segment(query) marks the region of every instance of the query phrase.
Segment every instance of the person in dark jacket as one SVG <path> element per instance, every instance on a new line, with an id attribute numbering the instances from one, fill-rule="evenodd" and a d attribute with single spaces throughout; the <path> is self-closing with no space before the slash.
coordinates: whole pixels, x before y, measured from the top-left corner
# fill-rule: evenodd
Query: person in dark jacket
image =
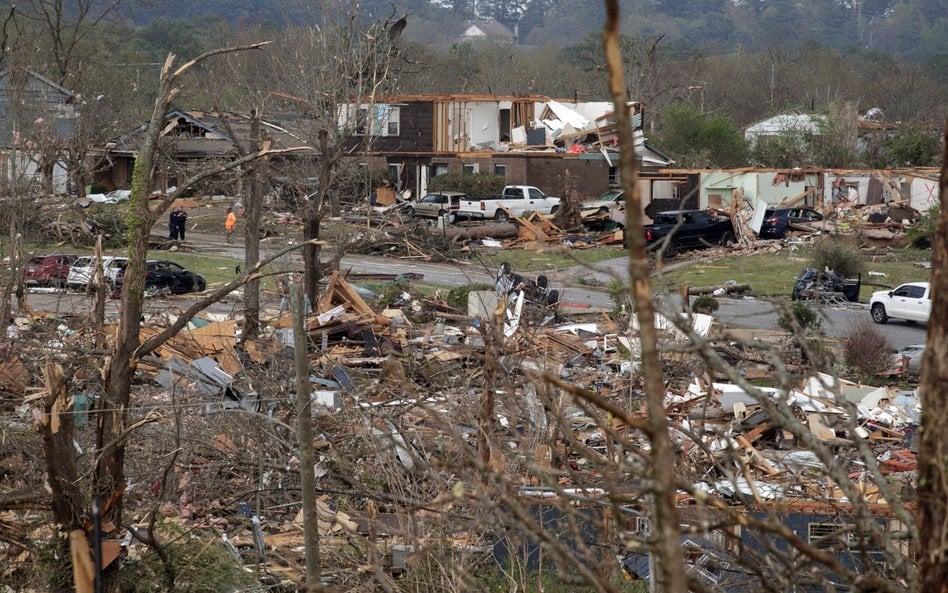
<path id="1" fill-rule="evenodd" d="M 177 216 L 176 218 L 177 222 L 177 239 L 181 241 L 185 240 L 186 223 L 188 216 L 187 212 L 182 208 L 176 208 Z"/>
<path id="2" fill-rule="evenodd" d="M 169 220 L 168 224 L 169 228 L 169 240 L 176 240 L 177 235 L 178 219 L 177 209 L 173 209 L 169 214 Z"/>

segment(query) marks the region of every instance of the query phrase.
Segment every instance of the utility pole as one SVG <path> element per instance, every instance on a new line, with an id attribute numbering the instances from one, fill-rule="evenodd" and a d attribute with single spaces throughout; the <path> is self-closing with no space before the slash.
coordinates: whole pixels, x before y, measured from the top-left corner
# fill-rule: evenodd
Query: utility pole
<path id="1" fill-rule="evenodd" d="M 300 454 L 300 465 L 305 555 L 306 591 L 311 592 L 321 591 L 321 563 L 319 547 L 318 516 L 314 464 L 311 389 L 309 377 L 308 342 L 305 324 L 303 285 L 300 281 L 292 281 L 289 286 L 290 302 L 293 318 L 295 362 L 297 385 L 297 397 L 296 406 L 298 417 L 297 425 Z"/>

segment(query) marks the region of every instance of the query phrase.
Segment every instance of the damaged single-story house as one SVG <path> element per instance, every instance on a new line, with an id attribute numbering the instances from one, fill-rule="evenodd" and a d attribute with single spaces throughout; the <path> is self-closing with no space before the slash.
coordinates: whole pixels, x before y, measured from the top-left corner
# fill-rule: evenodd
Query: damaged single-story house
<path id="1" fill-rule="evenodd" d="M 371 120 L 377 122 L 367 134 L 371 138 L 362 157 L 369 168 L 387 167 L 398 181 L 399 190 L 410 190 L 414 196 L 426 194 L 432 178 L 449 172 L 492 173 L 506 177 L 510 184 L 535 185 L 550 195 L 561 195 L 569 189 L 582 197 L 595 196 L 619 185 L 619 155 L 613 104 L 605 101 L 589 102 L 533 96 L 466 95 L 404 95 L 381 97 L 376 104 L 359 108 L 376 110 Z M 634 129 L 637 162 L 648 197 L 652 195 L 650 176 L 658 177 L 659 183 L 667 182 L 661 170 L 672 162 L 669 157 L 647 142 L 643 133 L 644 106 L 639 103 L 629 103 Z M 667 183 L 658 190 L 662 196 L 676 191 L 677 186 Z"/>
<path id="2" fill-rule="evenodd" d="M 680 181 L 683 185 L 678 191 L 678 195 L 688 195 L 687 207 L 728 209 L 734 197 L 739 197 L 753 208 L 759 200 L 769 206 L 778 204 L 817 207 L 843 203 L 855 205 L 881 205 L 893 202 L 902 202 L 922 212 L 938 202 L 938 169 L 922 168 L 891 170 L 811 169 L 779 169 L 745 168 L 729 170 L 703 170 L 665 169 L 665 174 Z"/>
<path id="3" fill-rule="evenodd" d="M 221 113 L 196 110 L 173 110 L 164 117 L 167 124 L 161 133 L 163 153 L 171 156 L 166 165 L 160 168 L 156 187 L 163 190 L 178 184 L 193 165 L 204 165 L 213 160 L 230 160 L 239 157 L 235 142 L 249 148 L 251 136 L 251 118 L 245 115 L 232 112 Z M 142 126 L 109 142 L 103 150 L 96 153 L 93 158 L 104 160 L 108 166 L 98 168 L 95 181 L 109 190 L 131 188 L 133 170 L 140 143 L 146 131 L 146 126 Z M 261 119 L 261 136 L 271 139 L 273 148 L 287 148 L 307 145 L 301 135 L 271 118 Z M 291 159 L 313 159 L 313 151 L 304 151 L 292 154 Z M 240 192 L 241 179 L 237 179 L 236 192 Z"/>
<path id="4" fill-rule="evenodd" d="M 44 184 L 54 192 L 66 192 L 68 184 L 68 174 L 64 166 L 54 159 L 63 143 L 68 142 L 75 134 L 80 111 L 77 95 L 43 75 L 27 69 L 17 69 L 0 72 L 0 172 L 0 183 L 17 185 Z"/>

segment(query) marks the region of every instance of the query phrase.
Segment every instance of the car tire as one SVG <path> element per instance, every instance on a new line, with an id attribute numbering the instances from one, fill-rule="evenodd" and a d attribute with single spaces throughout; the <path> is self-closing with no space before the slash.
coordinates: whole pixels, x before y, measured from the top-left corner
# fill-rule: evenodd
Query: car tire
<path id="1" fill-rule="evenodd" d="M 495 220 L 500 223 L 505 223 L 509 221 L 509 216 L 506 211 L 498 210 L 495 214 Z"/>
<path id="2" fill-rule="evenodd" d="M 550 213 L 551 215 L 555 215 L 557 212 L 559 208 L 559 206 L 553 206 L 551 209 Z"/>
<path id="3" fill-rule="evenodd" d="M 446 212 L 444 209 L 440 209 L 437 214 L 439 218 L 441 218 L 445 216 Z"/>
<path id="4" fill-rule="evenodd" d="M 666 258 L 671 258 L 675 257 L 679 253 L 679 249 L 675 241 L 669 241 L 664 247 L 659 249 L 662 256 Z"/>
<path id="5" fill-rule="evenodd" d="M 730 244 L 734 242 L 734 236 L 732 232 L 726 230 L 722 235 L 719 241 L 720 246 L 726 245 Z"/>
<path id="6" fill-rule="evenodd" d="M 884 304 L 877 303 L 872 306 L 870 311 L 873 321 L 878 324 L 885 324 L 889 318 L 886 312 Z"/>
<path id="7" fill-rule="evenodd" d="M 405 213 L 407 217 L 411 218 L 415 217 L 415 211 L 413 207 L 409 206 L 405 208 Z"/>

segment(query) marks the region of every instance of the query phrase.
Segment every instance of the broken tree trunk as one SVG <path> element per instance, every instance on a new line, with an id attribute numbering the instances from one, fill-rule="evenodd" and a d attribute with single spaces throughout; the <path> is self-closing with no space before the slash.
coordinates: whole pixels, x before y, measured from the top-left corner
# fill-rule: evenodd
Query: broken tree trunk
<path id="1" fill-rule="evenodd" d="M 293 318 L 294 346 L 297 390 L 298 436 L 300 452 L 300 462 L 306 578 L 306 591 L 319 591 L 321 580 L 318 521 L 318 513 L 314 467 L 315 459 L 313 447 L 312 404 L 310 391 L 308 349 L 308 335 L 306 331 L 304 308 L 303 287 L 300 283 L 294 282 L 290 287 L 291 306 Z"/>
<path id="2" fill-rule="evenodd" d="M 712 294 L 716 291 L 723 289 L 726 294 L 741 292 L 745 292 L 751 290 L 750 284 L 747 283 L 735 284 L 719 286 L 693 287 L 688 287 L 688 296 Z"/>
<path id="3" fill-rule="evenodd" d="M 45 371 L 45 380 L 47 392 L 43 402 L 43 420 L 39 425 L 47 468 L 47 482 L 52 492 L 52 505 L 55 522 L 62 526 L 63 531 L 70 531 L 83 528 L 83 497 L 78 485 L 79 481 L 74 445 L 74 417 L 71 400 L 62 368 L 51 361 L 47 361 Z"/>
<path id="4" fill-rule="evenodd" d="M 943 411 L 948 398 L 948 274 L 945 269 L 948 259 L 948 160 L 944 160 L 940 180 L 940 209 L 933 248 L 931 285 L 933 297 L 919 391 L 921 399 L 922 411 L 918 461 L 918 498 L 920 514 L 919 529 L 919 571 L 921 578 L 921 591 L 936 593 L 948 593 L 948 499 L 948 416 Z M 948 140 L 948 124 L 943 137 Z M 948 158 L 948 144 L 944 154 Z"/>
<path id="5" fill-rule="evenodd" d="M 652 573 L 655 583 L 669 593 L 687 593 L 688 583 L 681 544 L 676 495 L 675 454 L 669 434 L 669 425 L 664 404 L 665 388 L 655 326 L 655 309 L 650 281 L 650 266 L 643 229 L 643 213 L 634 153 L 634 141 L 619 40 L 619 0 L 606 0 L 606 22 L 603 34 L 604 51 L 608 68 L 608 83 L 613 102 L 620 149 L 620 174 L 625 196 L 628 227 L 627 239 L 629 274 L 638 323 L 641 348 L 641 368 L 645 383 L 645 397 L 648 416 L 646 431 L 651 447 L 648 471 L 652 486 L 650 517 L 651 535 L 650 557 L 656 562 L 658 570 Z"/>
<path id="6" fill-rule="evenodd" d="M 445 237 L 453 241 L 476 240 L 487 238 L 502 239 L 513 238 L 518 236 L 518 228 L 516 224 L 510 223 L 491 223 L 489 224 L 473 227 L 455 227 L 447 228 L 444 232 Z"/>

